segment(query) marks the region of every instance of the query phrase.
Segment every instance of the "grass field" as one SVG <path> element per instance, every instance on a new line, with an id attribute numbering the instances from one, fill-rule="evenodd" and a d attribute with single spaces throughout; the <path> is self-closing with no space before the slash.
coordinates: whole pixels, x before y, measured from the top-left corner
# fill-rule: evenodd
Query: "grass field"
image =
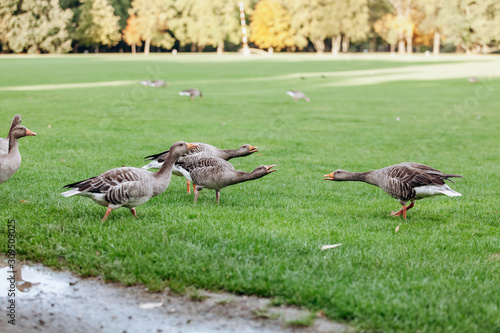
<path id="1" fill-rule="evenodd" d="M 341 86 L 350 75 L 324 75 L 320 73 L 365 70 L 377 76 L 378 70 L 430 65 L 424 58 L 406 61 L 282 56 L 242 60 L 236 56 L 154 56 L 150 58 L 123 56 L 0 58 L 0 136 L 5 137 L 14 113 L 21 113 L 24 125 L 39 135 L 19 140 L 23 163 L 19 172 L 0 187 L 1 250 L 7 249 L 7 219 L 16 219 L 18 259 L 27 258 L 54 267 L 67 267 L 84 276 L 100 275 L 107 280 L 131 284 L 142 283 L 154 291 L 168 286 L 179 291 L 188 286 L 270 297 L 288 303 L 324 311 L 329 318 L 351 324 L 359 330 L 425 332 L 500 332 L 500 167 L 500 77 L 480 77 L 480 83 L 471 84 L 466 79 L 386 82 L 377 84 Z M 264 178 L 222 189 L 220 206 L 215 204 L 215 191 L 203 190 L 197 203 L 185 191 L 185 181 L 175 176 L 166 192 L 137 208 L 138 220 L 126 209 L 114 210 L 105 224 L 100 221 L 106 209 L 83 197 L 62 198 L 63 185 L 94 176 L 117 166 L 142 166 L 144 156 L 165 150 L 176 140 L 207 142 L 221 148 L 236 148 L 246 143 L 261 147 L 259 153 L 232 161 L 235 168 L 250 171 L 262 164 L 277 164 L 278 171 Z M 441 197 L 419 201 L 406 220 L 390 217 L 390 211 L 400 209 L 400 204 L 376 187 L 361 183 L 337 183 L 324 181 L 322 176 L 339 168 L 351 171 L 366 171 L 405 161 L 420 162 L 450 173 L 464 175 L 450 186 L 464 196 L 460 198 Z M 120 86 L 10 91 L 7 87 L 134 80 L 138 83 Z M 178 91 L 192 87 L 202 89 L 205 99 L 192 102 L 178 95 Z M 167 89 L 142 88 L 138 80 L 162 78 L 171 84 Z M 303 90 L 312 101 L 295 103 L 284 92 L 290 89 Z M 466 67 L 490 61 L 492 68 L 499 65 L 498 60 L 473 61 L 456 58 Z M 321 245 L 343 243 L 342 247 L 320 252 Z"/>

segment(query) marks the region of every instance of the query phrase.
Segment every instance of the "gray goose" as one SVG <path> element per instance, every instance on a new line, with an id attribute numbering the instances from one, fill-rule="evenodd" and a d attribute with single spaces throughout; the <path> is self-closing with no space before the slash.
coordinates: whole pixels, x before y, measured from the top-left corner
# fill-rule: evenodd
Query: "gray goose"
<path id="1" fill-rule="evenodd" d="M 187 89 L 180 92 L 179 91 L 179 95 L 184 96 L 189 96 L 191 101 L 195 100 L 194 99 L 194 97 L 199 96 L 201 100 L 203 97 L 202 92 L 196 89 Z"/>
<path id="2" fill-rule="evenodd" d="M 239 149 L 227 150 L 220 149 L 208 144 L 199 142 L 195 142 L 197 147 L 178 159 L 176 164 L 186 162 L 193 161 L 201 158 L 214 157 L 223 159 L 227 161 L 233 158 L 247 156 L 257 152 L 259 148 L 248 144 L 242 145 Z M 163 152 L 145 157 L 146 160 L 152 160 L 149 164 L 142 167 L 144 169 L 160 168 L 169 152 L 168 150 Z M 174 167 L 173 174 L 177 176 L 183 176 L 176 165 Z M 186 179 L 187 183 L 187 192 L 190 193 L 190 183 L 189 179 Z"/>
<path id="3" fill-rule="evenodd" d="M 21 121 L 21 116 L 17 114 L 13 118 L 7 139 L 0 139 L 0 184 L 11 178 L 20 167 L 22 161 L 18 146 L 18 139 L 27 136 L 36 136 L 36 134 L 25 127 L 20 125 Z"/>
<path id="4" fill-rule="evenodd" d="M 306 102 L 310 102 L 310 100 L 302 91 L 290 90 L 291 91 L 287 91 L 286 94 L 292 97 L 296 103 L 299 99 L 303 98 Z"/>
<path id="5" fill-rule="evenodd" d="M 163 193 L 169 185 L 175 161 L 197 145 L 180 141 L 173 144 L 170 148 L 171 152 L 158 172 L 151 172 L 140 168 L 126 167 L 115 168 L 95 177 L 78 182 L 66 185 L 63 187 L 71 189 L 61 194 L 66 197 L 77 195 L 90 198 L 100 205 L 107 207 L 106 212 L 102 220 L 105 222 L 112 210 L 123 206 L 129 208 L 134 217 L 137 217 L 135 207 L 144 203 L 153 197 Z"/>
<path id="6" fill-rule="evenodd" d="M 406 211 L 414 207 L 415 201 L 421 199 L 438 195 L 444 195 L 452 197 L 461 196 L 461 194 L 451 189 L 443 180 L 453 181 L 449 178 L 454 177 L 462 178 L 462 176 L 455 174 L 447 174 L 422 164 L 407 162 L 376 170 L 360 173 L 354 173 L 339 169 L 331 173 L 324 176 L 325 180 L 342 181 L 362 181 L 379 187 L 394 198 L 398 199 L 403 207 L 397 212 L 390 212 L 394 216 L 402 216 L 406 220 Z M 411 202 L 409 206 L 406 206 L 408 202 Z"/>
<path id="7" fill-rule="evenodd" d="M 179 169 L 184 176 L 195 184 L 195 193 L 194 202 L 196 202 L 200 191 L 204 188 L 210 189 L 214 189 L 216 193 L 216 202 L 219 203 L 220 194 L 220 190 L 225 187 L 239 183 L 260 178 L 265 176 L 277 170 L 271 169 L 276 165 L 264 165 L 257 167 L 253 172 L 248 172 L 236 170 L 229 162 L 219 158 L 202 158 L 189 162 L 179 163 Z"/>

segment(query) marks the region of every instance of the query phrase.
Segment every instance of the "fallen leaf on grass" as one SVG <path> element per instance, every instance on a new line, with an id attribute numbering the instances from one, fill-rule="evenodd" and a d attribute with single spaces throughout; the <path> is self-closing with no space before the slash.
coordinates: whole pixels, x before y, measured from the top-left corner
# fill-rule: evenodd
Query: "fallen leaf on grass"
<path id="1" fill-rule="evenodd" d="M 22 203 L 30 203 L 30 201 L 22 200 L 19 201 Z"/>
<path id="2" fill-rule="evenodd" d="M 159 302 L 161 303 L 147 303 L 141 304 L 140 303 L 139 308 L 144 309 L 151 309 L 163 306 L 163 302 Z"/>
<path id="3" fill-rule="evenodd" d="M 337 247 L 342 245 L 342 243 L 338 244 L 332 245 L 323 245 L 321 248 L 321 250 L 325 250 Z"/>
<path id="4" fill-rule="evenodd" d="M 395 228 L 395 232 L 396 234 L 399 230 L 399 228 L 401 224 L 399 225 Z"/>

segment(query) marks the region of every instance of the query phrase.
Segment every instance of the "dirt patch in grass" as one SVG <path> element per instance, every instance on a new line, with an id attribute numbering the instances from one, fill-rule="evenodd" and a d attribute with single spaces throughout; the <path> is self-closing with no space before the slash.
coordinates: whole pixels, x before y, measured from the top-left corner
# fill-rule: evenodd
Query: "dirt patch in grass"
<path id="1" fill-rule="evenodd" d="M 105 283 L 98 278 L 81 278 L 69 272 L 63 271 L 54 271 L 41 265 L 17 265 L 16 284 L 16 326 L 9 324 L 5 318 L 0 323 L 0 331 L 5 332 L 150 332 L 249 332 L 348 332 L 347 326 L 329 321 L 320 315 L 314 319 L 316 315 L 304 310 L 284 305 L 274 306 L 272 300 L 253 296 L 238 296 L 223 292 L 217 293 L 200 290 L 188 292 L 183 295 L 176 294 L 169 290 L 154 294 L 142 286 L 127 287 L 117 284 Z M 0 268 L 0 287 L 5 290 L 10 267 Z M 302 322 L 304 318 L 311 318 L 307 325 L 297 326 L 289 323 Z M 3 304 L 7 304 L 6 292 L 0 298 Z M 198 296 L 193 299 L 193 293 Z"/>

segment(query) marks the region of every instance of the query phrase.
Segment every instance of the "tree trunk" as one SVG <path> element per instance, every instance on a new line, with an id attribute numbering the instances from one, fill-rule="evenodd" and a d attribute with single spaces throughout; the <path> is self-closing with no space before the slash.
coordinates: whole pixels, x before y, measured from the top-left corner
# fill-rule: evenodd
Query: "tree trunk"
<path id="1" fill-rule="evenodd" d="M 391 55 L 394 55 L 395 53 L 395 44 L 390 44 L 390 51 Z"/>
<path id="2" fill-rule="evenodd" d="M 95 45 L 94 51 L 95 53 L 99 53 L 99 46 L 97 45 Z"/>
<path id="3" fill-rule="evenodd" d="M 405 54 L 405 43 L 404 39 L 399 39 L 398 44 L 398 53 L 401 54 Z"/>
<path id="4" fill-rule="evenodd" d="M 273 53 L 273 47 L 269 47 L 268 50 L 268 52 L 271 56 Z"/>
<path id="5" fill-rule="evenodd" d="M 132 54 L 136 54 L 136 44 L 134 43 L 132 43 Z"/>
<path id="6" fill-rule="evenodd" d="M 222 41 L 223 42 L 219 42 L 217 48 L 217 53 L 218 55 L 222 55 L 222 54 L 224 51 L 224 42 Z"/>
<path id="7" fill-rule="evenodd" d="M 150 49 L 151 38 L 147 38 L 145 41 L 144 52 L 145 55 L 149 55 Z"/>
<path id="8" fill-rule="evenodd" d="M 433 54 L 435 55 L 439 55 L 440 51 L 440 33 L 436 31 L 434 34 L 433 50 Z"/>
<path id="9" fill-rule="evenodd" d="M 313 42 L 315 48 L 317 53 L 320 54 L 322 54 L 324 52 L 325 46 L 324 40 L 320 39 L 315 39 Z"/>
<path id="10" fill-rule="evenodd" d="M 413 52 L 413 46 L 412 42 L 413 38 L 413 29 L 414 28 L 410 27 L 407 32 L 406 35 L 407 52 L 408 54 L 412 54 Z"/>
<path id="11" fill-rule="evenodd" d="M 347 53 L 349 49 L 350 42 L 350 38 L 348 36 L 344 35 L 342 42 L 342 52 Z"/>
<path id="12" fill-rule="evenodd" d="M 339 35 L 337 35 L 332 37 L 332 54 L 337 55 L 338 55 L 340 50 L 341 44 L 341 36 Z"/>
<path id="13" fill-rule="evenodd" d="M 376 36 L 372 36 L 374 37 L 370 38 L 369 43 L 369 52 L 376 52 L 377 37 Z"/>

